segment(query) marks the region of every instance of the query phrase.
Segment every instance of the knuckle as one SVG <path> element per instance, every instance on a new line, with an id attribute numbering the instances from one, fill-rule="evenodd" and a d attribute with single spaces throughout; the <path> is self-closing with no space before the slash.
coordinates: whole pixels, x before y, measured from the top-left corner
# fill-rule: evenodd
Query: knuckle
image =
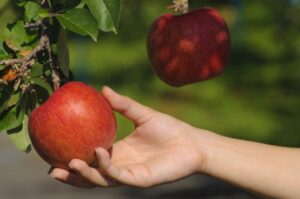
<path id="1" fill-rule="evenodd" d="M 122 112 L 127 112 L 131 107 L 132 103 L 132 99 L 126 96 L 123 96 L 124 101 L 123 105 Z"/>

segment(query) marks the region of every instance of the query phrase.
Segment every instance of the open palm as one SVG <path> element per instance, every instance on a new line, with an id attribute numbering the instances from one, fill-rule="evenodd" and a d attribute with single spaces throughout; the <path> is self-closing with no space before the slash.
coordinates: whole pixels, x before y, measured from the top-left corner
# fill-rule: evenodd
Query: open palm
<path id="1" fill-rule="evenodd" d="M 57 168 L 52 171 L 51 176 L 66 183 L 81 187 L 108 186 L 123 184 L 140 187 L 147 187 L 176 180 L 195 172 L 201 163 L 202 158 L 196 147 L 193 131 L 193 127 L 170 116 L 157 112 L 134 101 L 126 97 L 121 96 L 105 86 L 103 90 L 103 94 L 110 103 L 114 110 L 118 111 L 133 122 L 137 128 L 126 138 L 114 144 L 110 153 L 104 149 L 100 148 L 96 149 L 97 159 L 97 168 L 91 167 L 81 160 L 72 160 L 69 165 L 74 172 L 71 172 Z"/>

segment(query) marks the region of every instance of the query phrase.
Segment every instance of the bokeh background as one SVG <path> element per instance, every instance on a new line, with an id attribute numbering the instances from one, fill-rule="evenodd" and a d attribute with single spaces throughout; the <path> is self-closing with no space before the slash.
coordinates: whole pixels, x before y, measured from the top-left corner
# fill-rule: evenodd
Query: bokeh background
<path id="1" fill-rule="evenodd" d="M 300 2 L 296 0 L 226 0 L 222 1 L 212 0 L 189 0 L 192 8 L 210 6 L 219 10 L 225 18 L 230 28 L 233 45 L 231 61 L 222 75 L 212 80 L 180 88 L 173 88 L 165 84 L 155 75 L 147 58 L 146 43 L 148 29 L 154 19 L 163 13 L 168 12 L 165 7 L 171 4 L 171 0 L 125 0 L 118 35 L 107 33 L 101 34 L 99 43 L 94 43 L 88 38 L 84 38 L 69 34 L 69 42 L 71 58 L 71 68 L 74 73 L 75 79 L 89 83 L 100 89 L 104 85 L 108 85 L 117 91 L 153 108 L 174 116 L 195 126 L 213 131 L 228 136 L 272 144 L 294 147 L 300 147 Z M 67 186 L 49 179 L 46 174 L 48 167 L 34 152 L 28 155 L 23 154 L 15 150 L 8 140 L 5 135 L 0 135 L 0 199 L 27 198 L 105 198 L 252 198 L 256 197 L 235 188 L 223 182 L 204 176 L 194 176 L 175 183 L 146 190 L 139 190 L 126 187 L 110 189 L 83 190 Z M 8 0 L 0 0 L 0 36 L 6 22 L 15 20 L 16 15 Z M 119 139 L 129 134 L 133 128 L 132 124 L 118 114 L 118 135 Z"/>

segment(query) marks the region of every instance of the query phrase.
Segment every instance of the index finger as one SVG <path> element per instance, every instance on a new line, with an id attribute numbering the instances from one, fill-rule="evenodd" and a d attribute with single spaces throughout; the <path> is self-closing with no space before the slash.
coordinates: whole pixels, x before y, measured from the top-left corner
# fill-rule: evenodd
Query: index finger
<path id="1" fill-rule="evenodd" d="M 151 119 L 155 111 L 150 108 L 143 105 L 133 100 L 128 97 L 120 95 L 107 86 L 103 86 L 103 94 L 104 96 L 108 101 L 111 105 L 114 110 L 120 113 L 124 116 L 129 119 L 137 125 L 140 125 L 146 122 Z"/>

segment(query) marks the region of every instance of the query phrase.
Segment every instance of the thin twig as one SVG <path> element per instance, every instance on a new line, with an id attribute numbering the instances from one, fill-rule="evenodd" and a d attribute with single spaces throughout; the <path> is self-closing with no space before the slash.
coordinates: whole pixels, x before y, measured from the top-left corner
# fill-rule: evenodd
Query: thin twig
<path id="1" fill-rule="evenodd" d="M 37 22 L 33 23 L 28 23 L 23 26 L 26 28 L 40 28 L 42 26 L 43 22 L 43 20 L 38 20 Z"/>
<path id="2" fill-rule="evenodd" d="M 51 47 L 50 40 L 47 34 L 45 34 L 45 32 L 47 28 L 45 24 L 43 22 L 42 25 L 42 35 L 46 35 L 45 40 L 45 49 L 47 50 L 49 58 L 49 65 L 52 72 L 52 79 L 54 86 L 54 90 L 57 90 L 60 86 L 60 77 L 58 72 L 54 64 Z"/>
<path id="3" fill-rule="evenodd" d="M 13 90 L 16 91 L 18 90 L 21 84 L 22 80 L 21 78 L 17 78 L 17 80 L 16 80 L 14 85 Z"/>
<path id="4" fill-rule="evenodd" d="M 0 61 L 0 65 L 12 66 L 17 64 L 18 65 L 24 65 L 31 60 L 35 58 L 36 58 L 37 54 L 38 53 L 44 49 L 45 47 L 48 36 L 45 35 L 42 30 L 42 32 L 41 37 L 39 43 L 31 52 L 31 53 L 26 56 L 22 58 L 13 59 L 9 59 Z M 41 21 L 39 21 L 35 23 L 30 23 L 25 25 L 25 27 L 42 27 L 40 26 L 44 23 Z"/>
<path id="5" fill-rule="evenodd" d="M 40 41 L 39 45 L 36 46 L 31 52 L 31 53 L 24 57 L 23 58 L 11 59 L 0 61 L 0 65 L 12 66 L 17 64 L 20 65 L 24 65 L 31 60 L 35 58 L 36 58 L 37 54 L 45 48 L 45 37 L 42 36 L 40 40 Z"/>
<path id="6" fill-rule="evenodd" d="M 49 37 L 46 32 L 47 28 L 47 26 L 44 21 L 40 20 L 35 23 L 30 23 L 25 25 L 25 27 L 29 28 L 33 28 L 37 27 L 41 28 L 41 35 L 39 43 L 31 52 L 31 53 L 26 56 L 22 58 L 10 59 L 0 61 L 0 65 L 10 66 L 12 67 L 17 65 L 18 66 L 16 71 L 17 71 L 18 76 L 15 85 L 14 89 L 16 90 L 19 88 L 20 82 L 30 67 L 34 65 L 35 61 L 34 61 L 37 57 L 38 53 L 44 51 L 42 50 L 46 50 L 48 54 L 49 60 L 49 65 L 52 71 L 52 78 L 54 85 L 55 90 L 59 88 L 60 84 L 60 78 L 59 74 L 54 65 L 53 59 L 52 56 L 51 46 Z"/>

